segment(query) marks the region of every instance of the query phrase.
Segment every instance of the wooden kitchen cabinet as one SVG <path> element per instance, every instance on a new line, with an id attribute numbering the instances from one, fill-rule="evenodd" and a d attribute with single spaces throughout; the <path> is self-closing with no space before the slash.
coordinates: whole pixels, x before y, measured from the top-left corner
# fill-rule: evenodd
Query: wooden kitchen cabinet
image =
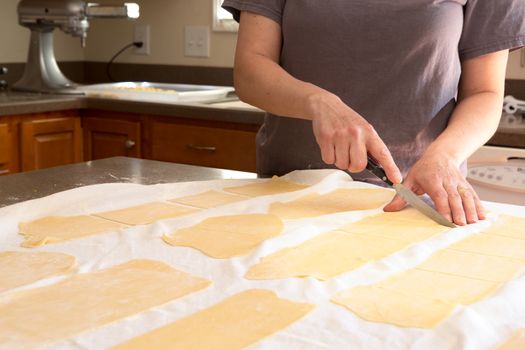
<path id="1" fill-rule="evenodd" d="M 254 172 L 256 167 L 255 144 L 255 139 L 258 127 L 257 125 L 185 119 L 181 118 L 162 118 L 158 117 L 149 119 L 148 126 L 150 149 L 150 159 L 157 160 L 229 169 Z"/>
<path id="2" fill-rule="evenodd" d="M 5 175 L 15 173 L 17 172 L 19 167 L 18 156 L 18 141 L 16 129 L 16 125 L 11 121 L 5 117 L 0 119 L 0 175 Z"/>
<path id="3" fill-rule="evenodd" d="M 22 116 L 20 120 L 20 149 L 21 171 L 27 171 L 74 163 L 82 161 L 82 143 L 81 120 L 78 111 L 63 111 L 61 112 L 53 112 L 40 115 Z"/>
<path id="4" fill-rule="evenodd" d="M 120 119 L 114 119 L 116 114 L 112 113 L 96 112 L 85 115 L 83 119 L 84 153 L 85 160 L 92 160 L 118 156 L 123 156 L 140 158 L 142 154 L 141 149 L 141 125 L 140 121 Z M 123 114 L 118 114 L 117 116 L 123 116 Z"/>

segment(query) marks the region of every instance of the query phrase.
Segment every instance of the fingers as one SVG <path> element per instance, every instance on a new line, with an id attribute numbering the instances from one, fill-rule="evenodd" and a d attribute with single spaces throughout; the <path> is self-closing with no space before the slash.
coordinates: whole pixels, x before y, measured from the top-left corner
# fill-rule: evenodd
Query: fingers
<path id="1" fill-rule="evenodd" d="M 468 183 L 466 184 L 457 186 L 457 190 L 460 196 L 462 201 L 467 223 L 471 224 L 476 222 L 479 220 L 484 220 L 485 218 L 484 209 L 478 196 L 472 187 Z"/>
<path id="2" fill-rule="evenodd" d="M 384 143 L 374 131 L 371 141 L 368 146 L 368 150 L 370 154 L 383 168 L 389 180 L 395 184 L 403 181 L 401 172 L 395 163 L 392 157 L 390 152 Z"/>
<path id="3" fill-rule="evenodd" d="M 464 183 L 459 185 L 445 184 L 435 189 L 427 189 L 427 192 L 434 202 L 437 211 L 439 212 L 449 220 L 458 225 L 463 226 L 467 224 L 472 224 L 485 219 L 484 209 L 479 198 L 469 183 Z"/>
<path id="4" fill-rule="evenodd" d="M 386 212 L 394 212 L 402 210 L 408 204 L 398 195 L 396 195 L 389 204 L 388 204 L 382 209 Z"/>
<path id="5" fill-rule="evenodd" d="M 458 225 L 462 226 L 466 224 L 466 208 L 464 208 L 463 203 L 462 197 L 458 191 L 458 186 L 448 184 L 444 186 L 447 193 L 450 210 L 452 221 Z M 470 205 L 470 203 L 467 204 Z"/>
<path id="6" fill-rule="evenodd" d="M 358 141 L 351 145 L 350 152 L 350 163 L 348 168 L 350 172 L 354 172 L 356 173 L 362 171 L 366 168 L 367 162 L 367 150 L 365 144 L 360 140 L 356 140 Z"/>

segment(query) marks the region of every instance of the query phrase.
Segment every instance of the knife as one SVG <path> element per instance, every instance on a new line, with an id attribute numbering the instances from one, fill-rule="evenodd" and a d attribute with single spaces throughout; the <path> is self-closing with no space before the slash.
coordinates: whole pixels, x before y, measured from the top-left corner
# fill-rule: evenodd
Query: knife
<path id="1" fill-rule="evenodd" d="M 368 170 L 387 184 L 395 189 L 396 193 L 404 200 L 426 216 L 441 225 L 453 228 L 457 226 L 451 222 L 429 205 L 413 192 L 401 183 L 397 184 L 394 184 L 388 179 L 384 170 L 374 159 L 368 156 L 368 162 L 366 168 Z"/>

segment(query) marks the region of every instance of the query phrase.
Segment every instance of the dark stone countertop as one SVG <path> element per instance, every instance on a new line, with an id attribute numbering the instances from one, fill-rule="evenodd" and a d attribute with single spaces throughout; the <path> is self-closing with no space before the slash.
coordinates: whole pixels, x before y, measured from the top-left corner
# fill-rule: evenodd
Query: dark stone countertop
<path id="1" fill-rule="evenodd" d="M 125 157 L 114 157 L 104 159 L 68 165 L 4 176 L 0 177 L 0 208 L 9 205 L 28 200 L 42 197 L 77 187 L 105 183 L 131 183 L 148 185 L 153 184 L 192 181 L 227 179 L 239 179 L 256 178 L 256 174 L 252 173 L 172 163 Z"/>
<path id="2" fill-rule="evenodd" d="M 252 124 L 261 125 L 264 118 L 264 112 L 255 108 L 237 108 L 231 107 L 227 108 L 215 106 L 211 103 L 182 103 L 172 104 L 122 100 L 87 97 L 80 95 L 56 95 L 32 93 L 8 92 L 1 92 L 0 97 L 0 116 L 5 116 L 47 112 L 71 109 L 96 109 L 120 112 L 136 113 L 154 115 L 171 116 L 183 118 Z M 507 128 L 502 125 L 487 144 L 501 146 L 525 148 L 525 122 L 522 128 Z"/>
<path id="3" fill-rule="evenodd" d="M 264 112 L 254 107 L 248 108 L 232 107 L 226 108 L 214 103 L 219 101 L 196 102 L 190 103 L 161 103 L 87 97 L 80 95 L 58 95 L 31 93 L 9 92 L 1 92 L 0 97 L 0 116 L 9 116 L 57 111 L 72 109 L 96 109 L 119 112 L 136 113 L 152 115 L 173 116 L 184 118 L 253 124 L 261 125 L 264 117 Z"/>

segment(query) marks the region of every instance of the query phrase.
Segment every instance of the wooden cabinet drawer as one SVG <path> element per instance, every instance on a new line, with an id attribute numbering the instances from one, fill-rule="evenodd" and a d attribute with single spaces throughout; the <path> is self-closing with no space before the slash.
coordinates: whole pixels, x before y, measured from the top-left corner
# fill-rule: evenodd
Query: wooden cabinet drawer
<path id="1" fill-rule="evenodd" d="M 173 123 L 158 121 L 153 121 L 151 125 L 151 158 L 157 160 L 237 170 L 248 171 L 255 171 L 255 148 L 256 126 L 249 126 L 244 129 L 240 128 L 215 127 L 211 125 L 195 125 L 180 123 Z"/>
<path id="2" fill-rule="evenodd" d="M 9 125 L 6 123 L 0 123 L 0 175 L 9 173 L 9 168 L 8 168 L 10 161 L 11 156 L 10 151 L 10 140 Z"/>
<path id="3" fill-rule="evenodd" d="M 63 113 L 57 114 L 49 114 L 49 118 L 25 121 L 21 123 L 21 150 L 22 170 L 26 171 L 39 169 L 78 162 L 82 161 L 81 131 L 80 118 L 71 113 Z"/>
<path id="4" fill-rule="evenodd" d="M 83 121 L 84 143 L 84 156 L 85 160 L 93 160 L 111 157 L 120 156 L 134 157 L 141 158 L 141 128 L 140 121 L 122 120 L 106 118 L 84 117 Z"/>

